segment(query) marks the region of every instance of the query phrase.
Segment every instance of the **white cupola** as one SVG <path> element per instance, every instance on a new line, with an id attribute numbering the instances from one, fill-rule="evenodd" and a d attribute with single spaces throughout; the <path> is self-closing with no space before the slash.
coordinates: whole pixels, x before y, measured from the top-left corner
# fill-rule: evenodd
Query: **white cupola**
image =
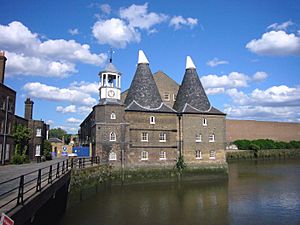
<path id="1" fill-rule="evenodd" d="M 121 74 L 112 63 L 112 53 L 111 55 L 109 64 L 105 67 L 104 71 L 99 72 L 100 80 L 100 84 L 99 91 L 100 101 L 103 100 L 120 100 L 121 98 Z"/>

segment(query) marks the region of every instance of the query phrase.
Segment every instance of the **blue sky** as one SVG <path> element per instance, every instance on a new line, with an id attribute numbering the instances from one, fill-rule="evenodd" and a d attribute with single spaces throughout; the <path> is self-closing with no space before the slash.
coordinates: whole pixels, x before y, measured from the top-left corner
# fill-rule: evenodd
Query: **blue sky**
<path id="1" fill-rule="evenodd" d="M 17 91 L 17 115 L 23 115 L 25 97 L 31 97 L 34 101 L 34 118 L 46 120 L 52 127 L 61 127 L 72 133 L 76 133 L 79 125 L 89 112 L 92 106 L 98 102 L 98 74 L 106 64 L 110 45 L 114 50 L 113 62 L 122 73 L 122 89 L 126 90 L 129 86 L 136 68 L 138 50 L 143 49 L 150 63 L 152 72 L 162 70 L 180 84 L 184 74 L 186 56 L 191 55 L 212 105 L 227 113 L 228 118 L 300 122 L 300 2 L 295 0 L 277 1 L 100 1 L 86 1 L 2 0 L 0 19 L 0 49 L 6 52 L 7 62 L 5 84 Z"/>

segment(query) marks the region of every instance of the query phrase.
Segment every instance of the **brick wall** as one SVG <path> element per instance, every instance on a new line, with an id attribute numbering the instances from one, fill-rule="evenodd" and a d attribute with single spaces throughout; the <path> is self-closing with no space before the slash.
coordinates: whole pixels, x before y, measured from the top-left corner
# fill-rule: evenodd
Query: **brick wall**
<path id="1" fill-rule="evenodd" d="M 249 120 L 230 120 L 226 119 L 226 141 L 229 142 L 240 139 L 246 139 L 250 140 L 259 139 L 268 139 L 284 141 L 296 140 L 300 140 L 300 123 L 296 123 L 274 122 L 259 121 Z"/>

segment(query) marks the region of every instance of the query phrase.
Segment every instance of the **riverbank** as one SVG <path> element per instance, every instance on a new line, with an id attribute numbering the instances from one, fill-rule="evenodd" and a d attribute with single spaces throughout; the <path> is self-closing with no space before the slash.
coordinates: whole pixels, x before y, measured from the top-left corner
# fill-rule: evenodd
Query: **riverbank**
<path id="1" fill-rule="evenodd" d="M 140 184 L 161 183 L 165 183 L 187 181 L 225 180 L 228 180 L 228 164 L 220 164 L 216 165 L 212 164 L 207 164 L 199 166 L 189 166 L 183 170 L 182 174 L 179 174 L 177 170 L 171 167 L 161 168 L 135 168 L 123 170 L 115 169 L 107 165 L 100 165 L 88 168 L 78 169 L 74 169 L 72 172 L 69 191 L 68 208 L 72 207 L 96 194 L 97 192 L 111 188 L 113 186 L 122 186 Z"/>
<path id="2" fill-rule="evenodd" d="M 262 160 L 283 159 L 293 159 L 300 158 L 300 149 L 270 149 L 268 150 L 260 150 L 256 151 L 252 150 L 234 150 L 226 151 L 226 158 L 227 162 L 233 161 L 248 160 Z"/>

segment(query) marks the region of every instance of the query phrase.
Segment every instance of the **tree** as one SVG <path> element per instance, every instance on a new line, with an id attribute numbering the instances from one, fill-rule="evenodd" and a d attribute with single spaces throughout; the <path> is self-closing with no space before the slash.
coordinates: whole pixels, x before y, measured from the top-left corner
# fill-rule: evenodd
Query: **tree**
<path id="1" fill-rule="evenodd" d="M 14 131 L 13 136 L 15 144 L 15 151 L 14 155 L 12 159 L 12 162 L 16 164 L 21 164 L 29 161 L 28 156 L 28 151 L 27 153 L 28 147 L 28 142 L 30 138 L 31 133 L 30 129 L 22 125 L 16 125 Z"/>
<path id="2" fill-rule="evenodd" d="M 47 140 L 44 141 L 43 156 L 44 156 L 46 160 L 51 160 L 52 158 L 51 154 L 52 148 L 51 143 Z"/>
<path id="3" fill-rule="evenodd" d="M 64 138 L 65 143 L 68 144 L 69 144 L 71 136 L 71 134 L 66 134 L 68 133 L 64 130 L 60 128 L 53 128 L 55 129 L 50 129 L 49 134 L 49 138 L 58 138 L 62 140 Z"/>

